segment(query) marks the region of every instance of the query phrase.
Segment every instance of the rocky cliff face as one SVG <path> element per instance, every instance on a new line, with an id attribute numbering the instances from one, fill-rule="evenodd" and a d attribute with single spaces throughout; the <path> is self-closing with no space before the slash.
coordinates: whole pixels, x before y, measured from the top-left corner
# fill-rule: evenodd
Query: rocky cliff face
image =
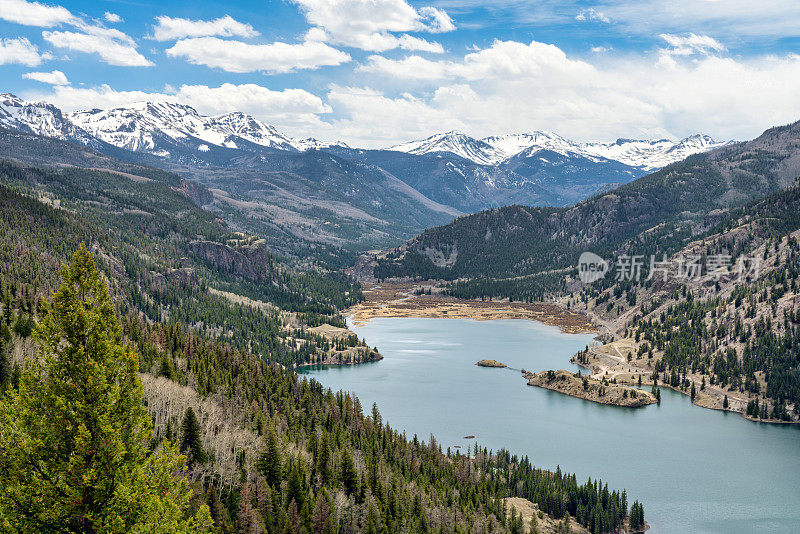
<path id="1" fill-rule="evenodd" d="M 219 243 L 208 241 L 192 241 L 189 246 L 191 254 L 197 258 L 207 262 L 224 271 L 250 280 L 261 279 L 269 279 L 274 280 L 278 274 L 278 269 L 273 257 L 263 244 L 246 245 L 234 247 Z"/>

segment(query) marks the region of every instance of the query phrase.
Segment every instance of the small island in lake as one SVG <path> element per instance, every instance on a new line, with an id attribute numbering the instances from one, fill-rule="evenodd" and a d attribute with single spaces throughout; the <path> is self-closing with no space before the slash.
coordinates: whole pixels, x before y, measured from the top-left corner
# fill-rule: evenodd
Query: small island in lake
<path id="1" fill-rule="evenodd" d="M 603 380 L 597 380 L 585 375 L 575 374 L 565 370 L 554 371 L 550 370 L 537 373 L 528 373 L 524 375 L 530 386 L 537 386 L 594 402 L 602 404 L 632 407 L 638 407 L 656 403 L 657 399 L 652 393 L 631 387 L 616 384 Z"/>
<path id="2" fill-rule="evenodd" d="M 504 368 L 508 366 L 502 363 L 492 359 L 484 359 L 479 361 L 474 365 L 484 367 Z"/>

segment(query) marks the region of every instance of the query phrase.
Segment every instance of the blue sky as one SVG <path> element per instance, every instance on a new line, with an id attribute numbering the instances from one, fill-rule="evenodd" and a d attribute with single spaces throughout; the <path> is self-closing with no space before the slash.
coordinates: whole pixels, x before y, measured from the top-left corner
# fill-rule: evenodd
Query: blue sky
<path id="1" fill-rule="evenodd" d="M 443 0 L 424 2 L 401 0 L 272 0 L 226 2 L 82 1 L 56 3 L 0 0 L 0 90 L 51 102 L 67 110 L 121 105 L 144 99 L 182 101 L 208 115 L 241 109 L 295 136 L 341 139 L 358 146 L 384 146 L 454 128 L 476 136 L 547 129 L 577 140 L 607 140 L 619 137 L 681 137 L 701 131 L 723 139 L 749 139 L 770 126 L 800 120 L 800 4 L 794 0 L 615 0 L 589 1 Z"/>

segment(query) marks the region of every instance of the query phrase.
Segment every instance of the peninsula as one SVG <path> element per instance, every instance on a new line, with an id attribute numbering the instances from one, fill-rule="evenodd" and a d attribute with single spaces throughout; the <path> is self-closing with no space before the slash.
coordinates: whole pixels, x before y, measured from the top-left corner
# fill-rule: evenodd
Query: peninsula
<path id="1" fill-rule="evenodd" d="M 629 407 L 640 407 L 658 402 L 656 397 L 649 392 L 613 383 L 606 380 L 598 380 L 585 375 L 575 374 L 565 370 L 549 370 L 536 373 L 527 372 L 523 376 L 527 379 L 530 386 L 536 386 L 602 404 Z"/>

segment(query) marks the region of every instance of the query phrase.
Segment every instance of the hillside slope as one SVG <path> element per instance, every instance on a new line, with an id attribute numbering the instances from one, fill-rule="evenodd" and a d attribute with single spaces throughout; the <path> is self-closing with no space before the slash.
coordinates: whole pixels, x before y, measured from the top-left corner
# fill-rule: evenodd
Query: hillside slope
<path id="1" fill-rule="evenodd" d="M 753 141 L 725 147 L 692 157 L 569 208 L 555 209 L 512 206 L 461 217 L 449 225 L 428 230 L 380 260 L 374 274 L 378 278 L 397 276 L 417 276 L 427 278 L 489 277 L 504 278 L 528 275 L 573 266 L 582 251 L 590 249 L 600 253 L 614 250 L 633 237 L 657 227 L 660 234 L 694 233 L 725 216 L 727 210 L 789 186 L 798 174 L 800 123 L 770 129 Z"/>

